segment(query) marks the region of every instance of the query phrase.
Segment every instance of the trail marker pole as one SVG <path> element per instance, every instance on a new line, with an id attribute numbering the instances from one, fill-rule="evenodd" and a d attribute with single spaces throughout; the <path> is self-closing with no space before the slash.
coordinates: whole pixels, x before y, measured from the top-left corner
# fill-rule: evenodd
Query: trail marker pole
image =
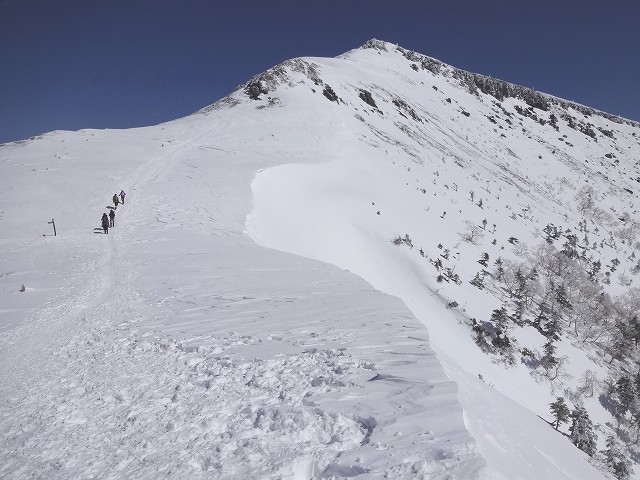
<path id="1" fill-rule="evenodd" d="M 53 219 L 49 222 L 46 223 L 51 224 L 53 225 L 54 235 L 55 236 L 57 236 L 55 224 L 54 219 Z"/>

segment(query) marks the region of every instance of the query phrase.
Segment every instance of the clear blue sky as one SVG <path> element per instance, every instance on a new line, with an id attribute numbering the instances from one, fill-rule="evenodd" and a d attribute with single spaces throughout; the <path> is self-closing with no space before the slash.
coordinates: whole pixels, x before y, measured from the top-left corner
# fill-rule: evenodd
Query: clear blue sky
<path id="1" fill-rule="evenodd" d="M 262 1 L 200 0 L 0 0 L 0 143 L 24 138 L 54 129 L 117 128 L 150 125 L 184 116 L 225 96 L 250 77 L 286 59 L 301 56 L 336 56 L 375 38 L 392 42 L 464 69 L 517 83 L 635 120 L 640 120 L 640 2 L 633 0 L 443 1 L 326 0 L 314 2 L 279 0 Z"/>

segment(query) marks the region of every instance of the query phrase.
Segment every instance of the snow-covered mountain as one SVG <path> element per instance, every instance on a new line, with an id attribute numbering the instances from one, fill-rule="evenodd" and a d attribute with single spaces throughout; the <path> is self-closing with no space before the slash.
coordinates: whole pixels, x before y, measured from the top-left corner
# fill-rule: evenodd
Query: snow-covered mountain
<path id="1" fill-rule="evenodd" d="M 619 438 L 619 449 L 632 462 L 636 457 L 636 391 L 631 384 L 629 403 L 620 386 L 637 372 L 633 313 L 638 307 L 638 241 L 639 124 L 522 87 L 464 71 L 375 39 L 339 58 L 295 58 L 257 76 L 229 96 L 188 117 L 152 127 L 127 130 L 59 132 L 0 146 L 0 399 L 0 478 L 264 478 L 607 479 L 606 466 L 614 464 L 610 438 Z M 591 457 L 572 444 L 569 421 L 554 429 L 549 405 L 560 396 L 574 413 L 583 405 L 598 437 Z M 115 227 L 104 236 L 98 222 L 120 188 L 128 194 L 116 211 Z"/>

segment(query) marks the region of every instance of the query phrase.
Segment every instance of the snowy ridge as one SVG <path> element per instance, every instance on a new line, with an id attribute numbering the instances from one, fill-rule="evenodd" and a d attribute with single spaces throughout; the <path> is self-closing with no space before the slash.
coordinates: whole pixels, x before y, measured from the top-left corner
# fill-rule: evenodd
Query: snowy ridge
<path id="1" fill-rule="evenodd" d="M 427 326 L 438 352 L 459 385 L 474 385 L 470 375 L 483 377 L 501 391 L 543 417 L 557 392 L 565 392 L 577 402 L 585 402 L 599 423 L 602 448 L 612 422 L 611 416 L 595 397 L 580 398 L 582 376 L 595 372 L 603 384 L 609 375 L 595 352 L 578 352 L 568 340 L 560 347 L 569 360 L 562 382 L 543 385 L 525 361 L 506 371 L 481 353 L 472 343 L 468 325 L 472 315 L 486 318 L 498 304 L 499 295 L 488 296 L 470 284 L 483 250 L 491 256 L 520 261 L 544 244 L 541 232 L 546 223 L 578 225 L 580 217 L 572 209 L 582 176 L 601 193 L 602 206 L 614 212 L 626 206 L 635 212 L 634 185 L 639 172 L 631 154 L 638 145 L 637 130 L 632 124 L 618 125 L 603 117 L 583 120 L 579 113 L 556 105 L 546 112 L 509 97 L 499 103 L 491 97 L 462 90 L 454 77 L 415 70 L 397 50 L 371 55 L 366 51 L 353 51 L 343 57 L 340 69 L 334 61 L 314 60 L 324 86 L 323 94 L 342 115 L 339 130 L 325 136 L 347 147 L 317 166 L 288 165 L 260 173 L 253 187 L 257 206 L 249 221 L 250 232 L 262 244 L 325 261 L 358 273 L 378 289 L 400 297 Z M 483 441 L 479 444 L 493 471 L 502 471 L 506 479 L 523 473 L 522 455 L 503 455 L 503 444 Z M 315 95 L 314 86 L 292 74 L 285 88 L 268 92 L 270 105 L 299 103 L 306 84 Z M 477 416 L 469 416 L 468 424 L 475 438 L 509 438 L 495 418 L 491 421 L 476 409 Z M 476 225 L 482 238 L 492 233 L 495 239 L 468 243 L 460 241 L 468 225 Z M 541 349 L 543 339 L 523 330 L 517 338 L 529 349 Z M 410 236 L 409 249 L 400 257 L 390 240 Z M 604 235 L 595 236 L 605 249 L 596 258 L 621 256 L 617 247 L 607 248 Z M 447 283 L 439 283 L 431 265 L 442 260 Z M 548 456 L 560 448 L 552 430 L 544 444 L 551 447 Z M 464 411 L 473 411 L 476 395 L 462 396 Z M 541 474 L 538 462 L 528 458 L 532 479 Z M 559 471 L 549 471 L 544 478 L 561 478 Z M 632 249 L 626 247 L 624 255 L 633 263 Z M 444 305 L 456 305 L 452 313 L 441 310 Z M 349 144 L 347 137 L 360 140 Z M 610 292 L 622 291 L 611 285 Z M 565 465 L 562 475 L 570 475 Z"/>
<path id="2" fill-rule="evenodd" d="M 537 108 L 548 109 L 548 104 L 552 103 L 564 109 L 573 109 L 587 116 L 597 115 L 616 123 L 630 125 L 638 127 L 640 123 L 614 115 L 571 101 L 515 84 L 450 66 L 439 60 L 403 48 L 399 46 L 395 46 L 383 41 L 373 39 L 366 42 L 361 48 L 365 49 L 370 48 L 384 51 L 388 51 L 388 47 L 393 48 L 400 52 L 409 60 L 419 63 L 421 68 L 430 70 L 434 73 L 439 73 L 444 69 L 450 75 L 461 80 L 472 93 L 477 89 L 484 93 L 489 94 L 501 101 L 509 97 L 519 98 L 529 105 Z"/>
<path id="3" fill-rule="evenodd" d="M 635 211 L 637 127 L 555 105 L 545 112 L 517 98 L 469 93 L 456 78 L 417 68 L 399 49 L 356 49 L 336 59 L 294 58 L 250 80 L 230 96 L 186 118 L 153 127 L 119 131 L 57 132 L 0 147 L 0 243 L 4 253 L 0 267 L 0 396 L 0 476 L 8 478 L 280 478 L 587 479 L 605 478 L 566 437 L 549 426 L 548 404 L 560 392 L 574 390 L 587 366 L 604 378 L 608 368 L 567 340 L 558 345 L 570 359 L 562 385 L 538 380 L 523 362 L 507 370 L 474 344 L 468 317 L 487 318 L 500 299 L 471 285 L 481 252 L 513 262 L 536 250 L 544 224 L 575 226 L 574 193 L 586 182 L 598 189 L 600 208 Z M 116 210 L 116 227 L 106 236 L 92 231 L 112 194 L 122 188 L 128 193 L 126 204 Z M 583 399 L 602 434 L 612 418 L 594 396 Z M 467 221 L 479 225 L 485 216 L 488 223 L 476 245 L 460 241 Z M 630 243 L 624 256 L 611 245 L 600 247 L 608 262 L 616 254 L 628 272 L 632 267 Z M 517 340 L 533 350 L 542 346 L 538 333 L 521 329 Z M 443 272 L 457 273 L 463 281 L 438 283 L 433 263 L 440 257 Z M 54 216 L 59 236 L 41 236 Z M 604 228 L 592 241 L 609 241 Z"/>

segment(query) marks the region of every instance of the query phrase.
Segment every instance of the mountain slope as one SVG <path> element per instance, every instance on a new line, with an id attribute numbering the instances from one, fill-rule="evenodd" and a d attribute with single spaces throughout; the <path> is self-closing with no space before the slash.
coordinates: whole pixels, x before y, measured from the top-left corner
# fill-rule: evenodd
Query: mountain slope
<path id="1" fill-rule="evenodd" d="M 0 476 L 135 478 L 164 475 L 174 478 L 371 478 L 586 479 L 603 477 L 568 440 L 545 423 L 551 394 L 549 382 L 536 382 L 524 363 L 507 370 L 473 343 L 468 317 L 487 317 L 500 298 L 470 285 L 482 251 L 511 260 L 524 257 L 523 244 L 534 250 L 545 223 L 578 224 L 572 196 L 584 179 L 601 191 L 601 207 L 633 210 L 638 125 L 594 112 L 587 120 L 579 107 L 500 86 L 502 100 L 481 92 L 469 92 L 469 78 L 451 67 L 382 42 L 375 41 L 335 59 L 295 58 L 253 79 L 230 96 L 189 117 L 153 127 L 121 131 L 58 132 L 0 148 L 2 197 L 2 351 Z M 114 191 L 127 190 L 127 203 L 116 210 L 116 226 L 108 236 L 92 232 Z M 565 385 L 571 389 L 592 360 L 566 340 L 558 345 L 572 356 Z M 484 238 L 473 244 L 460 240 L 467 220 L 479 225 L 486 218 Z M 463 283 L 437 282 L 438 271 L 428 262 L 443 256 L 441 271 L 455 269 Z M 595 421 L 603 425 L 611 416 L 593 398 L 586 400 Z M 541 336 L 522 328 L 518 340 L 532 349 Z M 59 236 L 40 237 L 54 216 Z M 408 234 L 414 246 L 392 244 L 391 239 Z"/>
<path id="2" fill-rule="evenodd" d="M 637 295 L 634 289 L 637 224 L 630 217 L 637 212 L 638 124 L 494 80 L 500 99 L 477 90 L 478 77 L 384 43 L 370 42 L 367 48 L 347 54 L 339 70 L 334 63 L 318 61 L 315 70 L 341 101 L 336 107 L 346 110 L 340 134 L 360 140 L 319 166 L 287 165 L 259 174 L 253 186 L 257 204 L 250 223 L 255 238 L 265 245 L 323 260 L 359 274 L 378 289 L 400 297 L 427 326 L 439 356 L 452 362 L 448 371 L 465 372 L 454 380 L 465 385 L 470 375 L 478 375 L 521 404 L 544 417 L 558 392 L 576 393 L 585 372 L 595 372 L 601 382 L 611 380 L 600 349 L 577 350 L 574 346 L 588 339 L 572 336 L 558 345 L 569 360 L 563 367 L 563 380 L 542 385 L 524 358 L 508 371 L 474 346 L 469 326 L 469 317 L 487 318 L 501 303 L 500 293 L 468 283 L 481 268 L 476 261 L 486 254 L 488 258 L 515 262 L 529 256 L 536 258 L 545 252 L 542 232 L 547 224 L 578 229 L 585 212 L 580 212 L 576 195 L 584 184 L 598 197 L 598 207 L 587 212 L 593 249 L 584 248 L 590 260 L 601 259 L 603 265 L 616 258 L 625 275 L 605 286 L 607 293 Z M 614 420 L 597 398 L 576 398 L 576 403 L 584 402 L 600 426 Z M 523 347 L 542 350 L 544 337 L 525 328 L 516 333 Z M 450 267 L 463 281 L 438 283 L 437 277 Z M 401 251 L 389 241 L 409 234 L 411 245 Z M 294 97 L 300 103 L 299 93 L 284 89 L 276 91 L 280 98 Z M 471 430 L 476 438 L 483 433 L 475 421 L 471 418 Z M 477 231 L 478 241 L 466 242 L 470 227 Z M 601 447 L 611 431 L 601 427 Z M 457 312 L 442 310 L 442 306 L 455 302 Z M 465 411 L 472 409 L 475 399 L 468 396 Z M 497 456 L 495 468 L 509 461 Z M 512 457 L 514 472 L 521 460 Z M 434 271 L 438 259 L 445 264 Z"/>

